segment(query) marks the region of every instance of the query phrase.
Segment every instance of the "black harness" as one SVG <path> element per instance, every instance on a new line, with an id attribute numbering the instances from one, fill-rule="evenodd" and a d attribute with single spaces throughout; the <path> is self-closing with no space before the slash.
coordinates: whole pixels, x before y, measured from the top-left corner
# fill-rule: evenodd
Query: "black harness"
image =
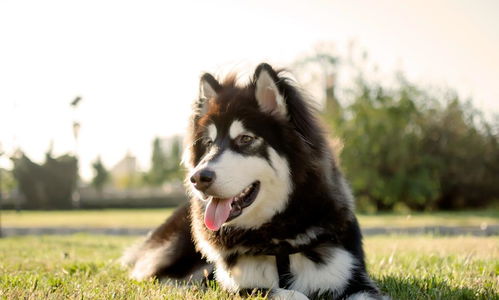
<path id="1" fill-rule="evenodd" d="M 279 280 L 279 288 L 281 288 L 285 289 L 289 288 L 290 282 L 292 278 L 290 270 L 290 262 L 289 255 L 287 254 L 279 254 L 275 255 L 277 269 Z"/>
<path id="2" fill-rule="evenodd" d="M 317 263 L 319 263 L 323 260 L 318 256 L 314 258 L 309 256 L 310 253 L 314 253 L 314 249 L 320 245 L 329 244 L 335 244 L 337 240 L 336 236 L 332 233 L 322 233 L 314 238 L 314 239 L 305 245 L 295 246 L 291 246 L 288 242 L 283 242 L 270 248 L 268 244 L 262 244 L 260 249 L 247 252 L 243 254 L 250 255 L 267 255 L 275 257 L 279 283 L 279 288 L 287 289 L 289 288 L 293 277 L 290 268 L 290 254 L 302 253 Z"/>
<path id="3" fill-rule="evenodd" d="M 290 248 L 286 247 L 282 248 L 275 253 L 271 255 L 275 256 L 278 275 L 279 281 L 279 288 L 288 289 L 290 285 L 292 279 L 292 275 L 290 269 L 290 260 L 289 255 L 299 253 L 305 253 L 314 249 L 318 246 L 325 243 L 331 243 L 335 240 L 335 236 L 331 234 L 320 234 L 316 239 L 305 245 L 303 245 L 297 248 Z"/>

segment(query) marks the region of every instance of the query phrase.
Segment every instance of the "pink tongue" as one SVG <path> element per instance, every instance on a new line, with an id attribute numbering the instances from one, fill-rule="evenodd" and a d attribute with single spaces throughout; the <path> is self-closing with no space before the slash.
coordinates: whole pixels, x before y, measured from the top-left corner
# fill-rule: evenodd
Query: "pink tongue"
<path id="1" fill-rule="evenodd" d="M 204 221 L 207 228 L 213 231 L 217 231 L 228 218 L 230 213 L 231 209 L 232 198 L 224 199 L 212 198 L 208 204 L 205 211 L 205 216 Z"/>

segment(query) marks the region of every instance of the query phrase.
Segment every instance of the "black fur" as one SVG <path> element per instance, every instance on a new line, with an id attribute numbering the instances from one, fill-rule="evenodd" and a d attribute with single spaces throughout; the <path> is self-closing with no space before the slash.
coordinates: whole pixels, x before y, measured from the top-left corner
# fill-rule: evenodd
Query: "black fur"
<path id="1" fill-rule="evenodd" d="M 149 241 L 159 244 L 173 234 L 177 235 L 178 238 L 172 246 L 175 250 L 169 259 L 171 259 L 172 263 L 157 270 L 156 276 L 178 279 L 184 278 L 198 269 L 208 264 L 202 257 L 200 253 L 196 251 L 192 239 L 188 212 L 191 206 L 185 205 L 181 207 L 169 218 L 151 234 Z"/>

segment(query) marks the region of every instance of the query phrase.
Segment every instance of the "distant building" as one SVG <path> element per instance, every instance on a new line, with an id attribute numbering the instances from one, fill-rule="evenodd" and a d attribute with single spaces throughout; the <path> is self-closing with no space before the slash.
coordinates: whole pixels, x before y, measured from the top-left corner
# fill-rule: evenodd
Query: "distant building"
<path id="1" fill-rule="evenodd" d="M 119 161 L 116 165 L 112 167 L 110 171 L 111 177 L 112 182 L 115 187 L 124 188 L 129 188 L 133 186 L 137 179 L 137 176 L 139 171 L 136 157 L 129 152 L 128 151 L 123 159 Z"/>
<path id="2" fill-rule="evenodd" d="M 127 152 L 127 153 L 123 159 L 121 160 L 113 167 L 112 168 L 110 172 L 113 177 L 117 177 L 128 176 L 128 175 L 136 173 L 138 171 L 137 164 L 137 160 L 135 156 L 134 156 L 129 152 Z"/>

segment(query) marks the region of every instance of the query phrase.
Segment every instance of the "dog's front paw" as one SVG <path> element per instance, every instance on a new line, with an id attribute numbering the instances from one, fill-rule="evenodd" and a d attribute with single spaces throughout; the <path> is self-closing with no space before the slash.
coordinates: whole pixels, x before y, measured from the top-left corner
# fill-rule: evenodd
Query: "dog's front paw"
<path id="1" fill-rule="evenodd" d="M 273 289 L 269 295 L 269 299 L 274 300 L 306 300 L 310 299 L 307 296 L 300 292 L 294 290 L 280 289 Z"/>

